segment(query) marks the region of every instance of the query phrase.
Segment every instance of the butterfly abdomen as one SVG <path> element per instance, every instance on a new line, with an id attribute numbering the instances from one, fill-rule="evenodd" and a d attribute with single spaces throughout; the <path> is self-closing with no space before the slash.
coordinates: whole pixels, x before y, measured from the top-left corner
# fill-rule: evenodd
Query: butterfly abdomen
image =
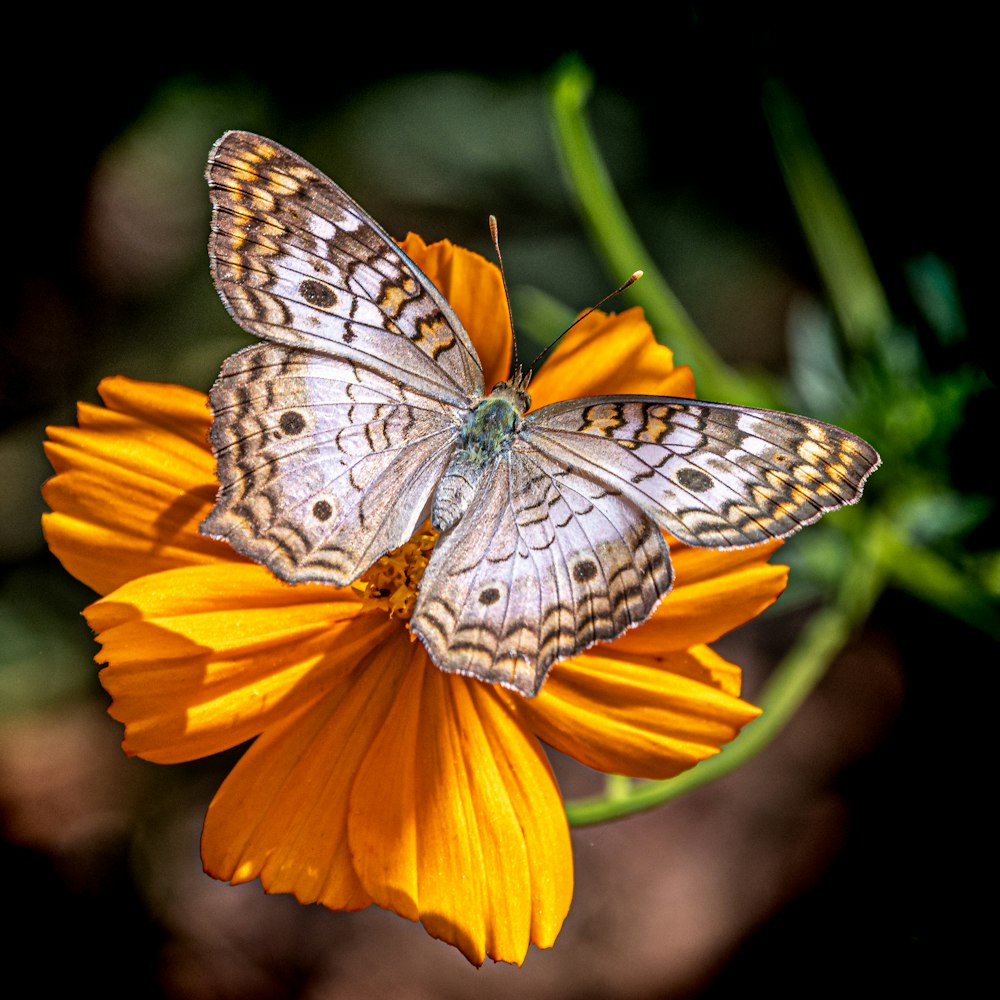
<path id="1" fill-rule="evenodd" d="M 521 413 L 504 395 L 490 395 L 466 415 L 461 429 L 454 454 L 435 492 L 432 507 L 432 523 L 437 530 L 443 531 L 453 526 L 466 511 L 484 475 L 508 449 L 521 424 Z"/>

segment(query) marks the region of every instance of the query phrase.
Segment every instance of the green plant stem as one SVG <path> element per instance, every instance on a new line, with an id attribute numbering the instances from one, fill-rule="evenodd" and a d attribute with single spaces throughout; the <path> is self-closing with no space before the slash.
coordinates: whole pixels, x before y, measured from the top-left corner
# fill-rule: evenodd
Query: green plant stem
<path id="1" fill-rule="evenodd" d="M 736 770 L 771 743 L 819 682 L 829 666 L 867 616 L 886 583 L 890 560 L 896 549 L 892 527 L 880 519 L 872 518 L 860 543 L 860 549 L 830 602 L 812 615 L 791 649 L 774 671 L 759 699 L 763 714 L 747 726 L 736 740 L 716 756 L 704 761 L 689 771 L 667 781 L 633 783 L 628 796 L 622 797 L 619 785 L 615 785 L 614 793 L 566 802 L 567 815 L 571 826 L 583 826 L 620 818 L 655 807 Z"/>
<path id="2" fill-rule="evenodd" d="M 556 143 L 569 188 L 576 202 L 584 224 L 614 280 L 619 280 L 638 269 L 644 272 L 643 280 L 633 287 L 634 296 L 643 307 L 659 339 L 668 344 L 680 361 L 690 365 L 697 374 L 700 393 L 704 398 L 745 400 L 756 392 L 751 384 L 736 371 L 728 367 L 705 340 L 662 275 L 632 224 L 618 195 L 591 131 L 585 113 L 585 106 L 592 89 L 592 75 L 578 59 L 565 59 L 557 66 L 551 86 L 551 114 Z"/>
<path id="3" fill-rule="evenodd" d="M 849 346 L 858 351 L 869 349 L 874 338 L 890 329 L 893 319 L 889 304 L 856 221 L 810 131 L 801 107 L 779 83 L 771 80 L 764 88 L 764 108 L 780 167 L 808 243 Z"/>

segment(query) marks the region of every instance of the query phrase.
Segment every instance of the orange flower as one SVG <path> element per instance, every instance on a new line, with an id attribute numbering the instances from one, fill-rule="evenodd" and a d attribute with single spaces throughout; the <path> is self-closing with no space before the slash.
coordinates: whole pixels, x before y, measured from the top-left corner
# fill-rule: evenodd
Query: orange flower
<path id="1" fill-rule="evenodd" d="M 45 537 L 67 570 L 104 596 L 85 611 L 101 645 L 102 681 L 112 698 L 111 714 L 125 724 L 125 751 L 161 763 L 195 759 L 256 738 L 210 804 L 201 844 L 205 868 L 213 876 L 239 884 L 259 877 L 264 888 L 344 911 L 376 904 L 423 923 L 429 933 L 455 945 L 477 966 L 487 957 L 521 964 L 529 944 L 552 946 L 569 908 L 574 876 L 563 802 L 540 740 L 599 770 L 641 777 L 668 778 L 713 754 L 759 711 L 738 698 L 741 672 L 705 645 L 768 607 L 783 589 L 787 570 L 766 563 L 775 543 L 728 553 L 670 545 L 676 573 L 673 591 L 644 626 L 555 666 L 536 699 L 436 669 L 406 628 L 406 599 L 374 600 L 356 586 L 288 585 L 197 529 L 213 505 L 217 488 L 205 396 L 192 390 L 114 378 L 101 382 L 102 407 L 80 404 L 78 428 L 52 428 L 47 450 L 57 474 L 45 486 Z M 610 392 L 691 395 L 692 379 L 655 340 L 639 309 L 614 316 L 594 313 L 566 337 L 530 386 L 536 407 L 563 398 Z M 411 235 L 403 247 L 449 299 L 480 350 L 488 386 L 506 376 L 511 339 L 498 272 L 482 258 L 445 242 L 427 246 Z M 384 571 L 405 584 L 407 567 L 425 558 L 430 539 L 417 538 Z"/>

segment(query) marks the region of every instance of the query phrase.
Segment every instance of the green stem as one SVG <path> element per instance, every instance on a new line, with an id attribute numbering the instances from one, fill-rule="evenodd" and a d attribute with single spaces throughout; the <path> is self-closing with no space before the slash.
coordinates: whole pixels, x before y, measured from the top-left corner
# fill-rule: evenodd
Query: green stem
<path id="1" fill-rule="evenodd" d="M 672 349 L 679 360 L 691 366 L 696 373 L 701 394 L 712 399 L 746 399 L 754 390 L 741 375 L 727 366 L 705 340 L 662 275 L 632 224 L 615 188 L 590 129 L 584 108 L 592 90 L 592 75 L 578 59 L 565 59 L 557 66 L 551 88 L 551 114 L 557 147 L 568 185 L 574 197 L 583 222 L 614 280 L 619 280 L 638 269 L 644 272 L 643 280 L 633 287 L 634 296 L 642 305 L 658 337 Z"/>
<path id="2" fill-rule="evenodd" d="M 889 329 L 893 321 L 887 298 L 855 219 L 824 159 L 809 129 L 801 107 L 779 83 L 772 81 L 764 88 L 764 108 L 779 163 L 803 230 L 848 344 L 855 350 L 867 350 L 875 337 Z"/>
<path id="3" fill-rule="evenodd" d="M 614 796 L 608 794 L 566 802 L 567 815 L 571 826 L 582 826 L 620 818 L 655 807 L 730 773 L 740 767 L 771 743 L 810 694 L 835 658 L 867 616 L 886 583 L 893 544 L 891 526 L 874 517 L 859 552 L 842 579 L 832 601 L 812 616 L 792 647 L 771 676 L 760 698 L 763 714 L 747 726 L 736 740 L 716 756 L 704 761 L 692 769 L 668 781 L 635 783 L 625 798 L 616 784 Z"/>

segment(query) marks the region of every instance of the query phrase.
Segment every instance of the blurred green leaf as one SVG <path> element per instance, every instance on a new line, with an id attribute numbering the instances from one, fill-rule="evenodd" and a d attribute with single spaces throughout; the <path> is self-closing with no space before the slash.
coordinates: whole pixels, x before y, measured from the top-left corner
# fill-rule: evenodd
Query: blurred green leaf
<path id="1" fill-rule="evenodd" d="M 906 539 L 895 534 L 889 556 L 892 583 L 900 589 L 913 595 L 928 604 L 1000 640 L 1000 613 L 993 594 L 981 584 L 977 577 L 964 571 L 928 548 L 909 544 Z"/>
<path id="2" fill-rule="evenodd" d="M 849 409 L 855 394 L 850 386 L 843 362 L 831 314 L 817 302 L 802 301 L 794 305 L 790 315 L 788 344 L 791 383 L 796 396 L 810 413 L 832 420 Z"/>
<path id="3" fill-rule="evenodd" d="M 983 553 L 969 559 L 970 570 L 980 582 L 985 592 L 995 599 L 1000 599 L 1000 551 Z"/>
<path id="4" fill-rule="evenodd" d="M 906 263 L 905 270 L 913 296 L 927 322 L 942 344 L 951 345 L 965 338 L 967 330 L 964 316 L 955 282 L 954 272 L 946 262 L 933 253 Z"/>
<path id="5" fill-rule="evenodd" d="M 963 495 L 952 491 L 939 492 L 928 489 L 921 491 L 896 508 L 898 526 L 918 544 L 929 545 L 966 534 L 984 521 L 993 507 L 993 501 L 987 496 Z"/>

